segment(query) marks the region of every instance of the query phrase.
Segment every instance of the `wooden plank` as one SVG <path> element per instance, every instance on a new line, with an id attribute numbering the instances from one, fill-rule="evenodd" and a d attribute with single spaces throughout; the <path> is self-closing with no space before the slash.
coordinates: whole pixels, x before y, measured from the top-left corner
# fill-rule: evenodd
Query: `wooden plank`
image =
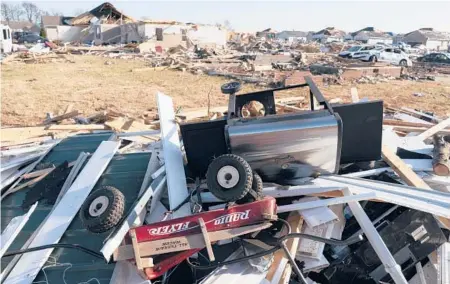
<path id="1" fill-rule="evenodd" d="M 54 144 L 49 148 L 34 162 L 25 168 L 27 169 L 27 170 L 21 174 L 26 174 L 28 173 L 36 167 L 41 161 L 60 141 L 58 141 L 58 142 Z M 3 194 L 1 198 L 3 199 L 4 197 L 12 191 L 14 191 L 14 187 L 18 185 L 23 179 L 23 178 L 21 175 L 20 178 L 14 182 L 8 190 Z"/>
<path id="2" fill-rule="evenodd" d="M 276 107 L 278 107 L 282 109 L 282 110 L 297 111 L 302 111 L 302 109 L 297 107 L 288 105 L 286 104 L 276 103 Z"/>
<path id="3" fill-rule="evenodd" d="M 350 90 L 351 98 L 352 98 L 352 102 L 355 103 L 359 102 L 359 97 L 358 92 L 356 87 L 352 87 Z"/>
<path id="4" fill-rule="evenodd" d="M 418 123 L 403 121 L 401 121 L 393 119 L 383 119 L 383 125 L 401 126 L 410 127 L 419 127 L 428 128 L 436 124 L 434 123 Z"/>
<path id="5" fill-rule="evenodd" d="M 299 97 L 288 97 L 275 99 L 275 102 L 278 103 L 283 104 L 287 104 L 303 102 L 305 99 L 305 97 L 301 96 L 297 96 Z"/>
<path id="6" fill-rule="evenodd" d="M 417 123 L 424 124 L 430 126 L 433 124 L 427 121 L 410 115 L 402 113 L 396 113 L 395 115 L 394 113 L 394 118 L 398 119 L 402 121 L 413 123 Z"/>
<path id="7" fill-rule="evenodd" d="M 30 208 L 27 213 L 23 214 L 25 215 L 18 216 L 12 219 L 4 230 L 1 235 L 1 239 L 0 258 L 1 258 L 15 239 L 27 222 L 32 213 L 34 212 L 38 204 L 36 201 Z"/>
<path id="8" fill-rule="evenodd" d="M 172 99 L 162 93 L 158 93 L 157 98 L 161 129 L 161 137 L 163 149 L 163 153 L 166 171 L 169 200 L 170 210 L 181 204 L 189 195 L 187 188 L 186 179 L 184 168 L 183 157 L 180 146 L 180 141 L 178 133 L 177 125 L 175 121 L 175 116 Z M 184 204 L 180 209 L 173 213 L 172 217 L 177 218 L 189 215 L 192 213 L 191 212 L 189 204 Z"/>
<path id="9" fill-rule="evenodd" d="M 53 164 L 50 168 L 48 168 L 31 172 L 32 173 L 25 174 L 23 175 L 23 179 L 28 179 L 38 177 L 42 175 L 47 174 L 52 171 L 55 167 Z"/>
<path id="10" fill-rule="evenodd" d="M 198 118 L 203 117 L 207 117 L 208 115 L 208 110 L 207 106 L 202 108 L 190 109 L 185 110 L 178 114 L 177 113 L 177 117 L 180 117 L 186 120 L 189 120 Z M 222 113 L 227 111 L 229 109 L 225 106 L 220 106 L 218 107 L 214 107 L 210 108 L 209 112 L 217 112 Z"/>
<path id="11" fill-rule="evenodd" d="M 211 241 L 208 234 L 204 220 L 201 218 L 199 218 L 198 221 L 202 234 L 205 246 L 206 246 L 207 251 L 209 259 L 211 262 L 215 261 L 215 258 L 211 243 Z"/>
<path id="12" fill-rule="evenodd" d="M 35 247 L 45 245 L 58 243 L 59 241 L 84 202 L 120 146 L 120 142 L 104 141 L 100 145 L 82 171 L 67 192 L 53 210 L 35 238 L 34 238 L 29 247 Z M 8 276 L 4 283 L 7 284 L 17 283 L 24 284 L 31 284 L 54 249 L 48 249 L 24 254 Z"/>
<path id="13" fill-rule="evenodd" d="M 2 177 L 1 186 L 0 184 L 0 189 L 4 189 L 4 188 L 12 183 L 19 178 L 21 178 L 22 175 L 28 172 L 34 168 L 35 166 L 35 164 L 33 163 L 24 168 L 19 171 L 17 171 L 4 179 L 3 180 L 3 175 Z M 5 193 L 6 195 L 6 192 Z"/>
<path id="14" fill-rule="evenodd" d="M 61 120 L 72 118 L 80 114 L 78 110 L 75 110 L 58 116 L 56 116 L 50 119 L 44 121 L 45 124 L 50 124 L 48 123 L 63 121 Z"/>
<path id="15" fill-rule="evenodd" d="M 383 144 L 382 149 L 382 157 L 393 169 L 408 185 L 413 186 L 424 189 L 431 190 L 431 188 L 419 177 L 415 174 L 413 170 L 396 155 L 390 148 Z"/>
<path id="16" fill-rule="evenodd" d="M 71 131 L 75 130 L 79 131 L 84 130 L 88 131 L 93 130 L 102 130 L 109 129 L 108 127 L 102 124 L 75 124 L 69 125 L 71 124 L 66 125 L 60 124 L 58 125 L 52 125 L 48 126 L 47 130 L 66 130 L 64 131 L 73 130 Z"/>
<path id="17" fill-rule="evenodd" d="M 406 132 L 410 133 L 411 132 L 424 132 L 428 130 L 430 128 L 428 127 L 420 127 L 402 126 L 397 126 L 393 125 L 393 129 L 397 131 Z M 435 133 L 442 134 L 450 134 L 450 129 L 443 129 L 438 131 Z"/>
<path id="18" fill-rule="evenodd" d="M 403 111 L 407 113 L 412 114 L 419 117 L 425 117 L 437 122 L 443 121 L 442 120 L 434 116 L 412 109 L 405 107 L 401 107 L 401 111 Z"/>
<path id="19" fill-rule="evenodd" d="M 281 249 L 276 251 L 274 255 L 274 259 L 272 264 L 266 276 L 266 280 L 273 284 L 275 283 L 284 284 L 288 283 L 290 278 L 292 269 L 290 265 L 287 261 L 284 251 Z M 287 221 L 290 224 L 292 231 L 291 233 L 300 233 L 303 223 L 303 219 L 297 211 L 294 211 L 289 214 Z M 288 248 L 291 255 L 295 256 L 297 251 L 299 242 L 299 238 L 294 238 L 286 241 L 286 247 Z M 286 228 L 283 228 L 283 234 L 287 233 L 286 232 Z M 282 265 L 283 262 L 286 265 Z"/>
<path id="20" fill-rule="evenodd" d="M 419 137 L 422 141 L 445 129 L 446 127 L 450 126 L 450 117 L 445 120 L 436 125 L 435 125 L 417 136 L 418 139 Z"/>

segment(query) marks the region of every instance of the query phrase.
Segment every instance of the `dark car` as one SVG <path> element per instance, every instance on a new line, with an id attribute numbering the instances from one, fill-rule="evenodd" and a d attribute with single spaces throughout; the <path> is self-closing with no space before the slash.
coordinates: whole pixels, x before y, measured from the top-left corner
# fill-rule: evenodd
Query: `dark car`
<path id="1" fill-rule="evenodd" d="M 42 43 L 43 43 L 48 40 L 36 34 L 27 34 L 20 37 L 19 36 L 18 43 L 37 43 L 38 41 Z"/>
<path id="2" fill-rule="evenodd" d="M 447 64 L 450 64 L 450 53 L 431 53 L 424 56 L 418 58 L 417 61 L 425 63 Z"/>

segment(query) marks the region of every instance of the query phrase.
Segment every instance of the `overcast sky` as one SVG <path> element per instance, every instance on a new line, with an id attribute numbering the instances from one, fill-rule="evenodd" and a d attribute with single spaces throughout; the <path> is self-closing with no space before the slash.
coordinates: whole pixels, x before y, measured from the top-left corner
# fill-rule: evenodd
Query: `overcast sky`
<path id="1" fill-rule="evenodd" d="M 184 22 L 193 22 L 209 24 L 222 23 L 227 19 L 235 30 L 252 32 L 265 29 L 269 27 L 279 31 L 284 30 L 316 31 L 331 26 L 350 32 L 369 26 L 385 31 L 390 31 L 396 33 L 405 33 L 423 27 L 430 27 L 442 31 L 450 31 L 450 1 L 433 2 L 429 1 L 415 2 L 411 1 L 395 2 L 386 1 L 374 2 L 364 1 L 354 2 L 332 1 L 316 1 L 312 2 L 300 1 L 293 2 L 269 1 L 262 2 L 252 1 L 223 1 L 219 2 L 207 1 L 116 1 L 109 1 L 124 13 L 137 19 L 144 17 L 160 20 L 174 20 Z M 68 16 L 73 16 L 76 11 L 89 10 L 103 2 L 99 1 L 39 1 L 34 1 L 41 9 L 58 11 Z"/>

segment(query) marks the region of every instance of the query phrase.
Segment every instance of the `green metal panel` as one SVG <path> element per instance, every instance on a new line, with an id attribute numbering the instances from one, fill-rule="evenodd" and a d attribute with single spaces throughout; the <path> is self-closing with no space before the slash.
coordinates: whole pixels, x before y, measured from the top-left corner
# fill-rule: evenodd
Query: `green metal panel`
<path id="1" fill-rule="evenodd" d="M 78 283 L 95 279 L 100 283 L 109 283 L 115 264 L 108 264 L 103 260 L 73 249 L 54 249 L 53 253 L 35 280 L 35 282 L 44 281 L 40 283 Z M 124 194 L 126 201 L 124 212 L 128 212 L 136 199 L 144 178 L 150 156 L 150 153 L 137 153 L 133 154 L 115 155 L 97 183 L 93 191 L 98 189 L 105 185 L 114 186 Z M 49 162 L 57 165 L 65 161 L 75 161 L 81 151 L 93 153 L 101 142 L 110 138 L 111 134 L 106 134 L 87 135 L 71 137 L 63 141 L 58 145 L 43 159 L 43 163 Z M 82 227 L 81 221 L 77 215 L 61 239 L 60 243 L 78 244 L 99 252 L 104 242 L 110 232 L 102 234 L 93 234 Z M 45 205 L 42 201 L 24 228 L 11 246 L 9 251 L 20 249 L 26 241 L 50 212 L 52 206 Z M 20 207 L 28 189 L 24 189 L 7 197 L 2 202 L 2 231 L 11 219 L 26 212 Z M 2 268 L 3 270 L 13 257 L 2 259 Z M 93 284 L 97 281 L 91 280 Z"/>
<path id="2" fill-rule="evenodd" d="M 114 268 L 114 264 L 108 264 L 103 260 L 77 250 L 71 249 L 55 249 L 50 257 L 49 262 L 56 260 L 57 262 L 65 265 L 45 268 L 46 276 L 42 271 L 38 275 L 35 281 L 45 281 L 46 278 L 49 283 L 64 283 L 63 278 L 64 270 L 66 283 L 76 283 L 85 282 L 95 277 L 101 284 L 109 282 Z M 94 191 L 105 185 L 116 187 L 124 194 L 126 202 L 125 208 L 125 212 L 129 212 L 138 195 L 147 167 L 150 156 L 150 153 L 137 153 L 133 154 L 116 155 L 112 160 L 93 190 Z M 99 252 L 103 245 L 104 240 L 108 237 L 110 232 L 99 234 L 92 233 L 83 228 L 80 218 L 77 216 L 66 231 L 60 242 L 61 243 L 78 244 L 93 250 Z M 98 281 L 92 280 L 92 284 Z"/>

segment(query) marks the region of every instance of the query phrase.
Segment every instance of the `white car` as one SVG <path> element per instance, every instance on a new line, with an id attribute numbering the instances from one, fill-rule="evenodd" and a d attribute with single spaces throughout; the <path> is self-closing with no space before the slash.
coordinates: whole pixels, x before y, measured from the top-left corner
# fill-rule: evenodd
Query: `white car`
<path id="1" fill-rule="evenodd" d="M 356 45 L 351 47 L 347 50 L 343 51 L 338 54 L 339 57 L 346 58 L 352 58 L 353 54 L 361 50 L 364 46 L 360 45 Z"/>
<path id="2" fill-rule="evenodd" d="M 407 66 L 409 67 L 412 66 L 412 62 L 407 54 L 398 48 L 388 47 L 383 49 L 374 51 L 365 52 L 361 53 L 359 59 L 363 61 L 378 62 L 386 62 L 390 63 L 394 65 Z"/>
<path id="3" fill-rule="evenodd" d="M 381 50 L 382 50 L 386 47 L 379 45 L 366 45 L 359 51 L 354 53 L 352 57 L 352 58 L 361 60 L 366 61 L 376 62 L 377 60 L 377 54 L 379 54 Z"/>

